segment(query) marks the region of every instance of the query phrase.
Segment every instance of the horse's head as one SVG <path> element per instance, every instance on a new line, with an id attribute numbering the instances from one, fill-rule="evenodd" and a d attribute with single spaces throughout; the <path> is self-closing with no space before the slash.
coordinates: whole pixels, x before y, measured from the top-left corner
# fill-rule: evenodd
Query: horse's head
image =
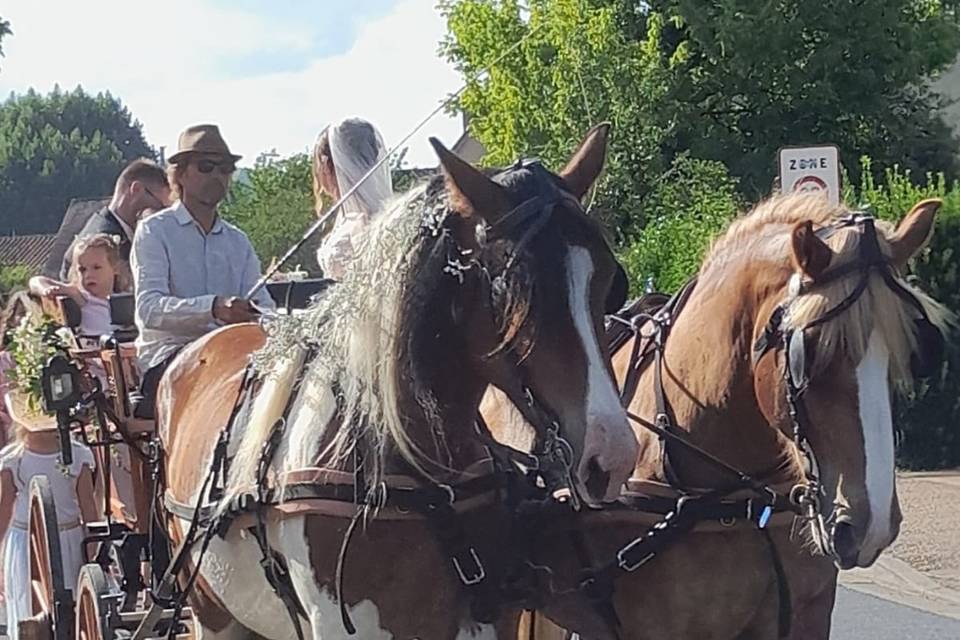
<path id="1" fill-rule="evenodd" d="M 454 212 L 448 223 L 466 266 L 463 290 L 456 313 L 468 330 L 474 365 L 486 381 L 504 391 L 536 430 L 540 446 L 556 447 L 556 455 L 566 459 L 580 493 L 593 502 L 614 498 L 636 463 L 637 444 L 619 401 L 602 340 L 604 314 L 621 306 L 626 296 L 626 278 L 596 222 L 588 217 L 579 203 L 603 168 L 609 125 L 593 128 L 558 176 L 536 162 L 524 162 L 488 177 L 435 142 L 445 176 L 449 203 Z"/>
<path id="2" fill-rule="evenodd" d="M 839 211 L 794 223 L 788 234 L 789 264 L 760 280 L 758 314 L 755 319 L 754 384 L 762 413 L 802 449 L 809 449 L 812 466 L 810 478 L 819 483 L 819 489 L 801 498 L 815 518 L 812 531 L 820 550 L 832 554 L 839 567 L 870 566 L 898 534 L 901 514 L 895 490 L 894 433 L 891 390 L 934 368 L 942 347 L 943 309 L 904 282 L 899 272 L 930 238 L 939 201 L 929 200 L 917 204 L 895 230 L 872 219 Z M 779 204 L 811 208 L 810 202 L 797 198 Z"/>

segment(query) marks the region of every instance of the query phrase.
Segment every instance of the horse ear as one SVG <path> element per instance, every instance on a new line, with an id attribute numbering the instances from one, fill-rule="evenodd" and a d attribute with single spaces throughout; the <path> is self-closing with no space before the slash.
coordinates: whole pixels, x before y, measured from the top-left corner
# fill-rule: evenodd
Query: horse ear
<path id="1" fill-rule="evenodd" d="M 569 192 L 581 200 L 595 182 L 604 167 L 608 138 L 611 124 L 606 122 L 595 126 L 589 131 L 560 174 Z"/>
<path id="2" fill-rule="evenodd" d="M 891 252 L 891 259 L 897 268 L 903 268 L 909 260 L 926 245 L 933 233 L 936 213 L 942 205 L 942 199 L 927 199 L 916 204 L 898 225 L 894 234 L 889 240 Z"/>
<path id="3" fill-rule="evenodd" d="M 791 253 L 794 266 L 815 282 L 829 265 L 832 257 L 832 251 L 814 232 L 812 221 L 808 220 L 797 224 L 793 229 L 791 235 Z"/>
<path id="4" fill-rule="evenodd" d="M 476 215 L 492 222 L 509 209 L 509 199 L 505 189 L 486 176 L 480 171 L 449 150 L 436 138 L 431 137 L 429 140 L 439 158 L 442 169 L 446 179 L 446 185 L 450 198 L 451 207 L 463 217 L 469 217 Z"/>

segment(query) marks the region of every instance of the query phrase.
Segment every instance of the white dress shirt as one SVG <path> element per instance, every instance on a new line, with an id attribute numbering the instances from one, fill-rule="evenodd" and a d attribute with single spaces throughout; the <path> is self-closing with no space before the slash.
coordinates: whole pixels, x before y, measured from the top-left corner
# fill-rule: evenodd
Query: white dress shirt
<path id="1" fill-rule="evenodd" d="M 209 233 L 205 233 L 181 201 L 177 201 L 174 205 L 140 222 L 135 233 L 131 254 L 131 265 L 134 277 L 136 301 L 135 319 L 139 332 L 136 344 L 141 367 L 145 370 L 161 363 L 178 349 L 221 325 L 211 314 L 215 297 L 245 296 L 261 276 L 260 264 L 246 233 L 217 217 Z M 273 309 L 275 305 L 265 287 L 253 297 L 253 302 L 263 308 Z"/>

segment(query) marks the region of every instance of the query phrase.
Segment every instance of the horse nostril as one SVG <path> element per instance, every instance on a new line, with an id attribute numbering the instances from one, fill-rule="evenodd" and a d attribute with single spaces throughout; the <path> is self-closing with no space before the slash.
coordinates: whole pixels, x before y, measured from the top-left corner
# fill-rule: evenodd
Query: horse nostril
<path id="1" fill-rule="evenodd" d="M 585 477 L 583 478 L 584 486 L 591 499 L 599 502 L 604 499 L 610 480 L 610 473 L 604 470 L 599 463 L 597 458 L 594 457 L 589 459 L 585 467 Z"/>
<path id="2" fill-rule="evenodd" d="M 841 569 L 848 569 L 856 566 L 859 549 L 855 528 L 851 522 L 847 521 L 839 521 L 835 526 L 833 532 L 833 546 L 837 557 L 838 563 Z"/>

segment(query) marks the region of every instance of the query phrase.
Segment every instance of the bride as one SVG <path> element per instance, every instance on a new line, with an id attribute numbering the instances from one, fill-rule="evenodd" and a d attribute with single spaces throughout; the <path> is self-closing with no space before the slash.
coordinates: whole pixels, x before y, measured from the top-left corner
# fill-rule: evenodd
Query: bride
<path id="1" fill-rule="evenodd" d="M 366 120 L 353 117 L 328 126 L 319 135 L 312 154 L 313 181 L 316 213 L 322 215 L 324 194 L 336 202 L 368 173 L 372 167 L 386 155 L 386 149 L 381 135 L 374 125 Z M 326 277 L 340 280 L 359 249 L 363 230 L 393 195 L 390 166 L 384 161 L 344 203 L 337 213 L 333 227 L 317 251 L 317 260 Z"/>

